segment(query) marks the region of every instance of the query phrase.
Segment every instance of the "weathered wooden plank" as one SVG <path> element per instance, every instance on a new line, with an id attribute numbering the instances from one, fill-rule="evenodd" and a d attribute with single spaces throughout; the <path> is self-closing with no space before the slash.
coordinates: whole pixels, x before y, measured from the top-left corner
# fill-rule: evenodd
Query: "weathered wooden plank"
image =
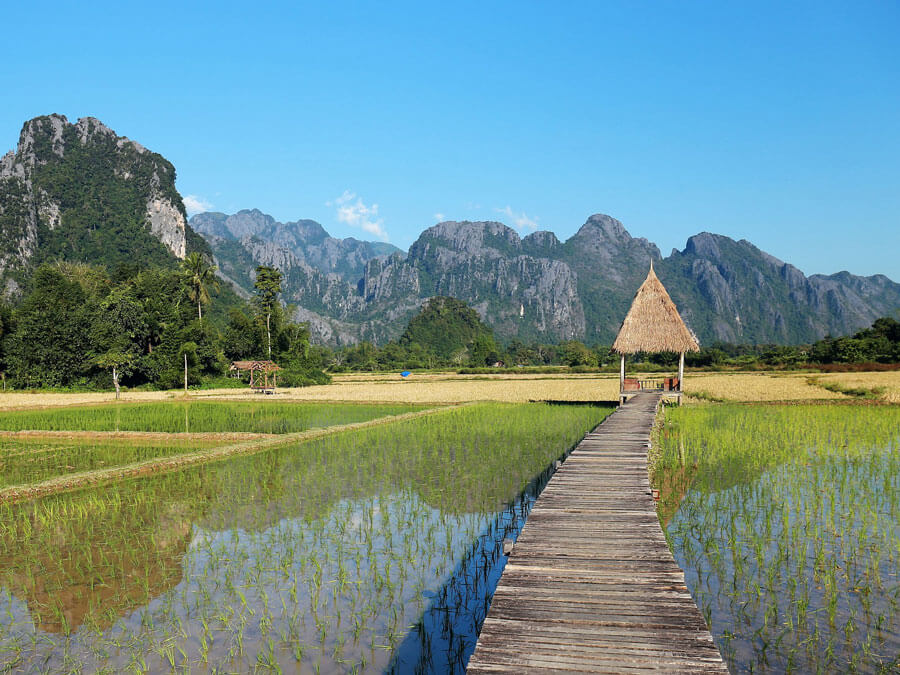
<path id="1" fill-rule="evenodd" d="M 707 626 L 684 584 L 684 575 L 670 554 L 651 497 L 646 457 L 659 396 L 638 394 L 587 435 L 557 471 L 537 501 L 509 557 L 467 670 L 472 673 L 620 672 L 727 672 Z"/>

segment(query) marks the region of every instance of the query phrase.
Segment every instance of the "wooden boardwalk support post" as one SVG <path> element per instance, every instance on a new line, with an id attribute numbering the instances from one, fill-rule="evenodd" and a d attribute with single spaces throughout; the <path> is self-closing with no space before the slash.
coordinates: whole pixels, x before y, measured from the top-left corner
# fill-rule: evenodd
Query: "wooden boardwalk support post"
<path id="1" fill-rule="evenodd" d="M 651 430 L 661 394 L 639 393 L 619 408 L 581 442 L 544 489 L 527 520 L 503 572 L 468 667 L 468 673 L 632 672 L 681 673 L 728 672 L 703 618 L 684 583 L 684 575 L 669 551 L 656 512 L 647 470 L 647 454 Z"/>

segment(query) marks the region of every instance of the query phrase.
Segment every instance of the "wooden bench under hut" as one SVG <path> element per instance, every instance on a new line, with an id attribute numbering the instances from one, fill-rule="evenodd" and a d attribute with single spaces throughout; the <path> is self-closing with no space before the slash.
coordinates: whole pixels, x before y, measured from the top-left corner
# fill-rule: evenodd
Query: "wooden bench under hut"
<path id="1" fill-rule="evenodd" d="M 697 339 L 685 325 L 668 293 L 656 275 L 651 262 L 647 277 L 638 290 L 613 345 L 613 351 L 621 355 L 620 376 L 620 404 L 625 402 L 629 397 L 643 391 L 659 391 L 668 396 L 674 396 L 681 400 L 684 369 L 684 354 L 688 351 L 696 352 L 700 349 Z M 639 353 L 675 352 L 680 354 L 678 376 L 659 379 L 625 378 L 625 355 Z"/>
<path id="2" fill-rule="evenodd" d="M 237 377 L 241 377 L 244 372 L 249 372 L 250 380 L 249 387 L 255 392 L 269 394 L 274 394 L 277 386 L 277 371 L 282 369 L 273 362 L 269 360 L 260 360 L 258 361 L 234 361 L 230 367 L 230 371 L 236 374 Z"/>

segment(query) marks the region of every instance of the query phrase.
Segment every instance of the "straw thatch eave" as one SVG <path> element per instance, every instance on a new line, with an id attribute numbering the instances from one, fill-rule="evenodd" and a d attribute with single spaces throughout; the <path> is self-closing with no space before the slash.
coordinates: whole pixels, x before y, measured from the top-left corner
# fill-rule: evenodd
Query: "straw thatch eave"
<path id="1" fill-rule="evenodd" d="M 638 290 L 613 345 L 613 351 L 622 354 L 631 354 L 639 352 L 699 352 L 699 345 L 695 337 L 685 325 L 668 293 L 656 275 L 651 262 L 650 269 L 646 279 Z"/>
<path id="2" fill-rule="evenodd" d="M 252 371 L 273 372 L 281 369 L 281 367 L 269 360 L 255 360 L 251 361 L 234 361 L 230 367 L 230 370 L 247 371 Z"/>

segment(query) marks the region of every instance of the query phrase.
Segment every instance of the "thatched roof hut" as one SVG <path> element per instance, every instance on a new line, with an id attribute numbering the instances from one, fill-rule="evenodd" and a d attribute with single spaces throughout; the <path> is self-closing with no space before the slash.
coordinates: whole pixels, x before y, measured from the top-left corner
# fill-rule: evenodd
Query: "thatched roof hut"
<path id="1" fill-rule="evenodd" d="M 270 360 L 255 360 L 253 361 L 234 361 L 229 370 L 239 374 L 244 371 L 249 371 L 250 375 L 250 388 L 256 391 L 260 391 L 266 393 L 274 393 L 277 382 L 277 372 L 283 369 Z M 270 384 L 269 377 L 271 373 L 272 379 Z"/>
<path id="2" fill-rule="evenodd" d="M 613 345 L 612 350 L 620 354 L 631 354 L 639 352 L 671 352 L 680 353 L 690 351 L 695 352 L 699 351 L 699 343 L 684 323 L 668 293 L 654 272 L 652 262 L 646 279 L 638 290 Z"/>
<path id="3" fill-rule="evenodd" d="M 673 387 L 680 395 L 683 372 L 684 353 L 688 351 L 696 352 L 700 350 L 697 339 L 685 325 L 668 293 L 656 275 L 651 261 L 647 277 L 638 290 L 612 347 L 613 351 L 622 355 L 622 364 L 620 372 L 620 391 L 624 397 L 626 391 L 632 391 L 633 382 L 626 382 L 624 375 L 625 355 L 640 352 L 671 352 L 680 353 L 679 373 L 677 380 L 661 387 L 665 390 Z M 642 383 L 637 382 L 637 390 L 642 390 Z"/>

